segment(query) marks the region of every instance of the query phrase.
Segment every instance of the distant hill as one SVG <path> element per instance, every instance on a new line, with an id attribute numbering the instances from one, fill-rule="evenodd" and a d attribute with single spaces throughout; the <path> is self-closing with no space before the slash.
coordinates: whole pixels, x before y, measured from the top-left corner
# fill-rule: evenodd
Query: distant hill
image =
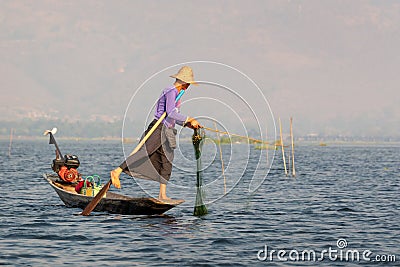
<path id="1" fill-rule="evenodd" d="M 53 127 L 57 127 L 58 131 L 57 135 L 61 137 L 69 137 L 92 138 L 115 137 L 121 137 L 121 121 L 110 122 L 100 121 L 79 121 L 69 122 L 58 120 L 35 120 L 26 119 L 17 121 L 0 122 L 0 136 L 8 136 L 10 133 L 10 129 L 13 128 L 15 136 L 32 137 L 41 137 L 46 129 L 52 129 Z"/>

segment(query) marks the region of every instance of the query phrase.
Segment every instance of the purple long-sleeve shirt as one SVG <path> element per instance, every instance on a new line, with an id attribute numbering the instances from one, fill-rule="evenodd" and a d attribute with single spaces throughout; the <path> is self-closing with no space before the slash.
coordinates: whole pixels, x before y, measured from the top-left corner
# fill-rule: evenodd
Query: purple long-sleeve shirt
<path id="1" fill-rule="evenodd" d="M 155 116 L 156 119 L 159 119 L 165 111 L 167 113 L 167 117 L 163 121 L 164 125 L 170 128 L 175 127 L 175 123 L 182 125 L 185 123 L 188 117 L 184 115 L 179 112 L 180 100 L 175 103 L 175 100 L 178 94 L 178 90 L 173 86 L 164 89 L 158 100 L 156 105 Z"/>

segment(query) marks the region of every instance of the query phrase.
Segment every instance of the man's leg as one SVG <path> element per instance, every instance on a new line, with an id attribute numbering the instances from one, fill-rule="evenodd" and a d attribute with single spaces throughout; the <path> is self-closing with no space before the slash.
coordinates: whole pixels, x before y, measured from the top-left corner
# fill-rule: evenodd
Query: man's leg
<path id="1" fill-rule="evenodd" d="M 120 178 L 120 174 L 130 166 L 142 159 L 146 158 L 156 150 L 159 143 L 150 141 L 150 139 L 153 140 L 161 134 L 161 130 L 160 125 L 153 134 L 149 138 L 141 148 L 133 155 L 128 156 L 125 160 L 121 165 L 110 172 L 111 180 L 113 185 L 117 188 L 121 188 L 120 181 L 119 176 Z M 156 122 L 156 120 L 153 120 L 149 125 L 147 129 L 143 134 L 140 140 L 141 141 L 144 137 L 152 128 Z"/>
<path id="2" fill-rule="evenodd" d="M 166 184 L 160 183 L 160 187 L 159 198 L 161 200 L 171 200 L 171 198 L 167 197 L 166 192 Z"/>
<path id="3" fill-rule="evenodd" d="M 171 200 L 171 198 L 167 197 L 166 190 L 167 184 L 165 184 L 169 181 L 171 174 L 172 170 L 173 150 L 168 147 L 170 146 L 166 145 L 163 145 L 156 151 L 157 155 L 158 153 L 160 166 L 158 170 L 160 175 L 164 180 L 160 182 L 160 186 L 159 199 L 167 200 Z"/>

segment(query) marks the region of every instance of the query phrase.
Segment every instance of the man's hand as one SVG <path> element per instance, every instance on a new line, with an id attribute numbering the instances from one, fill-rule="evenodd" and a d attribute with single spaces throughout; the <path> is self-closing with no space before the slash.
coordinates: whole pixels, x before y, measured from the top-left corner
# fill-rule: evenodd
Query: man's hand
<path id="1" fill-rule="evenodd" d="M 185 125 L 187 127 L 192 128 L 190 129 L 195 129 L 202 128 L 202 127 L 199 123 L 198 121 L 193 118 L 189 118 Z"/>

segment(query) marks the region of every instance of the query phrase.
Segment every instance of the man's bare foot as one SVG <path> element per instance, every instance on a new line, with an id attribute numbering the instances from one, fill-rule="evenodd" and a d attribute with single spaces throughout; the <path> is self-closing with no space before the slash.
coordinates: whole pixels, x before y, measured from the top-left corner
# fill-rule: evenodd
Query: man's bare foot
<path id="1" fill-rule="evenodd" d="M 160 196 L 157 198 L 161 201 L 171 201 L 172 199 L 166 196 Z"/>
<path id="2" fill-rule="evenodd" d="M 111 171 L 110 173 L 111 179 L 113 186 L 119 189 L 121 188 L 120 180 L 119 177 L 122 171 L 121 167 Z"/>

